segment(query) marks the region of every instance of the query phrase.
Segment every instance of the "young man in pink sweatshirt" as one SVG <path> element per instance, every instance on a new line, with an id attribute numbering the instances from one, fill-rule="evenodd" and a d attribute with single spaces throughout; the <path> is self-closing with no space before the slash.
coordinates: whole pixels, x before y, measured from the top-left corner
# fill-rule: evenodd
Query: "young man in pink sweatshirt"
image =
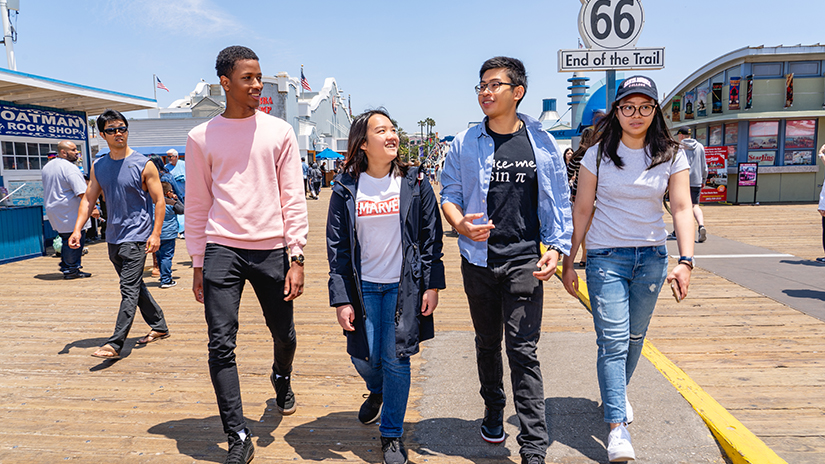
<path id="1" fill-rule="evenodd" d="M 287 415 L 294 413 L 296 406 L 290 383 L 296 340 L 293 319 L 293 300 L 302 294 L 304 282 L 303 251 L 307 237 L 308 223 L 299 150 L 293 128 L 285 121 L 257 111 L 262 87 L 262 76 L 258 58 L 250 48 L 233 46 L 220 51 L 215 67 L 226 96 L 226 109 L 224 113 L 194 128 L 189 134 L 186 146 L 187 201 L 185 206 L 187 247 L 194 267 L 193 290 L 196 300 L 204 304 L 209 334 L 209 369 L 224 429 L 228 436 L 229 451 L 226 463 L 249 463 L 255 455 L 250 433 L 244 420 L 235 355 L 240 300 L 245 282 L 249 281 L 256 293 L 274 342 L 274 362 L 270 378 L 276 393 L 276 402 L 281 413 Z"/>

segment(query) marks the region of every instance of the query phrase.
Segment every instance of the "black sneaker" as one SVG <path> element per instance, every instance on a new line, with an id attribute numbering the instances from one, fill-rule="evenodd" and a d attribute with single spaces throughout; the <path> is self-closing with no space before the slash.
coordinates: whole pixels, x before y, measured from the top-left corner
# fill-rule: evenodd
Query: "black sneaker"
<path id="1" fill-rule="evenodd" d="M 85 272 L 81 271 L 77 271 L 77 272 L 66 274 L 64 274 L 64 278 L 65 280 L 69 280 L 81 278 L 86 278 L 91 277 L 92 274 L 90 273 Z"/>
<path id="2" fill-rule="evenodd" d="M 521 457 L 521 464 L 545 464 L 545 460 L 544 456 L 537 454 L 522 454 Z"/>
<path id="3" fill-rule="evenodd" d="M 245 439 L 241 440 L 239 435 L 235 433 L 230 433 L 228 436 L 229 449 L 227 457 L 224 464 L 247 464 L 253 460 L 255 450 L 251 438 L 251 432 L 246 430 L 247 435 Z"/>
<path id="4" fill-rule="evenodd" d="M 707 232 L 704 226 L 700 226 L 698 229 L 698 242 L 701 243 L 705 242 L 707 239 Z"/>
<path id="5" fill-rule="evenodd" d="M 505 434 L 503 428 L 503 410 L 500 410 L 485 408 L 485 413 L 481 428 L 481 435 L 484 440 L 490 443 L 501 443 L 505 438 Z"/>
<path id="6" fill-rule="evenodd" d="M 366 399 L 360 408 L 358 419 L 364 424 L 370 424 L 376 421 L 380 417 L 383 401 L 383 394 L 370 393 L 363 395 Z"/>
<path id="7" fill-rule="evenodd" d="M 400 438 L 390 438 L 381 436 L 381 440 L 383 455 L 383 464 L 407 464 L 407 452 Z"/>
<path id="8" fill-rule="evenodd" d="M 271 382 L 276 393 L 276 403 L 280 412 L 284 415 L 291 415 L 296 411 L 297 407 L 292 389 L 290 376 L 286 376 L 276 377 L 274 370 L 270 377 Z"/>

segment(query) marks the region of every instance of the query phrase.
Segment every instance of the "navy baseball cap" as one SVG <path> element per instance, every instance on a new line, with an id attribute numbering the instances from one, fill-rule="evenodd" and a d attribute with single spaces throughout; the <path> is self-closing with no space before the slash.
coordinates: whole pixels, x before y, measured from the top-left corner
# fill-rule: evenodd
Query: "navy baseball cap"
<path id="1" fill-rule="evenodd" d="M 627 78 L 622 82 L 617 90 L 615 100 L 619 101 L 629 95 L 634 94 L 639 94 L 647 96 L 658 102 L 657 88 L 654 82 L 649 77 L 638 75 Z"/>

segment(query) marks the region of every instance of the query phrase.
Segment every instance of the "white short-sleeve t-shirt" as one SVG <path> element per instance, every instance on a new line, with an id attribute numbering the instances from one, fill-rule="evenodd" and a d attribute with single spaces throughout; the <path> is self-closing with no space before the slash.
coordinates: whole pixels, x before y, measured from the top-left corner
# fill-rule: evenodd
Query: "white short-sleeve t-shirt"
<path id="1" fill-rule="evenodd" d="M 362 172 L 359 177 L 356 198 L 356 230 L 361 252 L 361 266 L 362 280 L 375 283 L 399 283 L 402 264 L 401 225 L 400 218 L 400 192 L 402 177 L 394 176 L 391 173 L 382 178 L 374 178 Z"/>
<path id="2" fill-rule="evenodd" d="M 631 149 L 620 142 L 617 152 L 625 165 L 619 170 L 609 159 L 603 159 L 599 167 L 596 200 L 596 208 L 593 220 L 586 236 L 586 248 L 591 249 L 622 247 L 638 247 L 662 245 L 666 243 L 667 235 L 663 219 L 662 198 L 667 188 L 671 174 L 689 169 L 689 165 L 684 151 L 680 148 L 672 162 L 665 162 L 647 171 L 649 160 L 644 149 Z M 596 175 L 597 170 L 596 166 L 599 144 L 588 149 L 582 160 L 582 167 Z"/>

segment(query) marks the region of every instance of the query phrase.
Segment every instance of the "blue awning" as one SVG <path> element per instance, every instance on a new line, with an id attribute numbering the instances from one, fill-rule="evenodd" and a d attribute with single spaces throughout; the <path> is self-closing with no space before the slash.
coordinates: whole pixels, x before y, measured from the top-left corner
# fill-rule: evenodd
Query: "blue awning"
<path id="1" fill-rule="evenodd" d="M 158 146 L 136 147 L 133 146 L 132 149 L 147 156 L 154 154 L 162 156 L 165 156 L 168 150 L 173 149 L 177 150 L 179 154 L 182 158 L 185 154 L 185 146 Z M 109 153 L 109 149 L 105 148 L 100 151 L 95 157 L 100 157 L 104 155 Z"/>
<path id="2" fill-rule="evenodd" d="M 344 156 L 328 148 L 315 155 L 316 160 L 321 159 L 343 159 Z"/>

